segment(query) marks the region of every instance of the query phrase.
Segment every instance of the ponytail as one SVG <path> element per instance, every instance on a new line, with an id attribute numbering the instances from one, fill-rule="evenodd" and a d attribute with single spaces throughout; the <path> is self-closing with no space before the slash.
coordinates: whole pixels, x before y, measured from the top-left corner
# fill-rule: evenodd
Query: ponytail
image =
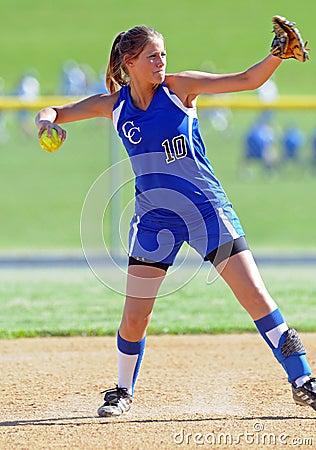
<path id="1" fill-rule="evenodd" d="M 109 61 L 106 72 L 106 86 L 109 92 L 112 94 L 119 90 L 119 88 L 127 83 L 127 75 L 124 70 L 124 66 L 123 55 L 120 49 L 120 44 L 123 36 L 126 32 L 120 32 L 116 37 L 113 43 L 110 55 Z"/>

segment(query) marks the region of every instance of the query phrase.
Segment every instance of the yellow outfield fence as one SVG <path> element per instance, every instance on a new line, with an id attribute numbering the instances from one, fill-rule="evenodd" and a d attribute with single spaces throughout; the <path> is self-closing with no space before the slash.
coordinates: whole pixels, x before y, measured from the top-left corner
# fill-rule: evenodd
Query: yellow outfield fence
<path id="1" fill-rule="evenodd" d="M 2 96 L 0 99 L 0 110 L 6 110 L 10 111 L 21 110 L 38 110 L 47 106 L 53 105 L 56 106 L 75 101 L 79 100 L 80 98 L 69 97 L 61 96 L 42 96 L 32 100 L 27 100 L 17 96 Z"/>
<path id="2" fill-rule="evenodd" d="M 255 95 L 241 94 L 229 94 L 231 95 L 200 96 L 197 104 L 199 108 L 215 108 L 226 107 L 231 109 L 248 110 L 278 109 L 289 110 L 316 110 L 316 96 L 280 96 L 275 100 L 271 102 L 265 102 Z M 56 106 L 75 101 L 80 100 L 80 98 L 57 96 L 41 96 L 34 100 L 30 101 L 14 96 L 4 96 L 0 98 L 0 110 L 14 111 L 15 110 L 38 110 L 47 106 L 52 105 Z"/>
<path id="3" fill-rule="evenodd" d="M 210 108 L 227 107 L 231 109 L 243 109 L 247 110 L 252 109 L 260 110 L 265 109 L 272 109 L 295 110 L 299 109 L 304 110 L 308 109 L 312 110 L 316 110 L 316 96 L 280 96 L 275 100 L 271 102 L 265 102 L 255 95 L 239 94 L 238 95 L 204 96 L 199 97 L 197 106 L 201 108 Z"/>

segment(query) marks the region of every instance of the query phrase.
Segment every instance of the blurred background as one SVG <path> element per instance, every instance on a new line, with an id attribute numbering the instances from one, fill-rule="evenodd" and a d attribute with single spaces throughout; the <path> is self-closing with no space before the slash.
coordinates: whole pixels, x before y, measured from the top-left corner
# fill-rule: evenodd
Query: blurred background
<path id="1" fill-rule="evenodd" d="M 46 153 L 39 147 L 34 119 L 37 110 L 1 110 L 1 100 L 12 95 L 31 104 L 43 96 L 67 95 L 81 97 L 105 91 L 104 74 L 112 42 L 117 33 L 139 24 L 145 24 L 156 28 L 166 37 L 168 72 L 192 69 L 223 73 L 244 70 L 267 55 L 272 41 L 272 16 L 278 14 L 295 20 L 304 40 L 309 39 L 310 61 L 304 64 L 293 60 L 285 61 L 271 80 L 259 90 L 247 94 L 268 101 L 290 95 L 311 97 L 315 95 L 316 67 L 313 56 L 316 34 L 314 21 L 316 6 L 312 0 L 307 0 L 299 12 L 295 0 L 250 0 L 218 2 L 208 0 L 167 2 L 162 0 L 154 5 L 144 0 L 122 1 L 118 4 L 105 0 L 56 0 L 49 2 L 34 0 L 1 0 L 0 31 L 1 46 L 0 83 L 0 253 L 26 256 L 35 252 L 81 252 L 80 219 L 82 207 L 89 189 L 96 179 L 116 161 L 127 156 L 113 136 L 111 123 L 101 119 L 65 125 L 69 137 L 60 150 L 53 154 Z M 259 110 L 223 108 L 199 108 L 201 129 L 212 164 L 239 216 L 253 251 L 272 253 L 316 253 L 315 211 L 316 171 L 316 113 L 314 109 Z M 132 182 L 124 187 L 121 200 L 124 208 L 134 196 Z M 108 214 L 104 218 L 104 239 L 111 241 L 113 232 Z"/>

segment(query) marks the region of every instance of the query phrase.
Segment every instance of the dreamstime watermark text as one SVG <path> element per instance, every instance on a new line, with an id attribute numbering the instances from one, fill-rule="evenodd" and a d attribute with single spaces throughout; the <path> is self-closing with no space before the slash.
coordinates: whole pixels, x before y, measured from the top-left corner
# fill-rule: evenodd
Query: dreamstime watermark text
<path id="1" fill-rule="evenodd" d="M 250 446 L 283 446 L 309 446 L 312 448 L 315 443 L 312 437 L 294 437 L 284 432 L 276 433 L 265 431 L 264 426 L 261 422 L 255 422 L 252 427 L 252 431 L 246 430 L 242 432 L 230 433 L 221 432 L 197 433 L 188 432 L 182 427 L 179 432 L 173 434 L 173 442 L 178 445 L 215 445 L 219 446 L 224 445 L 235 445 L 246 444 Z"/>

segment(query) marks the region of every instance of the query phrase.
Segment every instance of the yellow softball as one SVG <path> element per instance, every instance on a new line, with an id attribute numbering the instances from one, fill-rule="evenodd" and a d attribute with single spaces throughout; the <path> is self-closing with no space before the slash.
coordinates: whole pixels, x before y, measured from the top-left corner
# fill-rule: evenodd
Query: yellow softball
<path id="1" fill-rule="evenodd" d="M 44 130 L 39 139 L 40 147 L 41 145 L 42 149 L 48 152 L 54 152 L 59 149 L 62 144 L 62 140 L 58 135 L 57 131 L 53 128 L 51 131 L 51 137 L 47 137 L 47 130 Z"/>

